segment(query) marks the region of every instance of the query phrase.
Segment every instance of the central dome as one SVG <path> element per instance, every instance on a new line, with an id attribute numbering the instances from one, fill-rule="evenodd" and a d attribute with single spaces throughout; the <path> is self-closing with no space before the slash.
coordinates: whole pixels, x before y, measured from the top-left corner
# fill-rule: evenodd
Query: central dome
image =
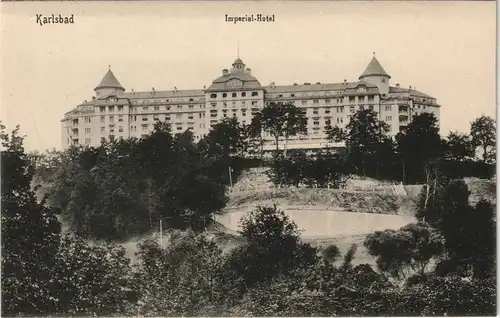
<path id="1" fill-rule="evenodd" d="M 238 90 L 245 89 L 257 89 L 262 87 L 258 80 L 252 75 L 250 69 L 245 69 L 245 65 L 243 61 L 238 57 L 232 65 L 233 67 L 230 72 L 226 69 L 223 70 L 223 75 L 213 81 L 212 85 L 208 87 L 207 91 Z"/>
<path id="2" fill-rule="evenodd" d="M 242 60 L 238 57 L 232 65 L 233 65 L 233 66 L 237 64 L 241 64 L 245 65 Z"/>

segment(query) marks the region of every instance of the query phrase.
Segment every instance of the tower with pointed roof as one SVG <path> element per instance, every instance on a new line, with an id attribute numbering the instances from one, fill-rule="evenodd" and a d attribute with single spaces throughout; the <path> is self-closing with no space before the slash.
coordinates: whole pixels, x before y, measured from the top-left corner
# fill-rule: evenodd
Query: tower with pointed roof
<path id="1" fill-rule="evenodd" d="M 365 70 L 359 78 L 360 81 L 364 81 L 377 86 L 381 95 L 386 95 L 389 93 L 389 81 L 391 77 L 384 69 L 376 58 L 373 52 L 373 57 Z"/>
<path id="2" fill-rule="evenodd" d="M 96 96 L 98 97 L 106 95 L 115 92 L 122 93 L 126 90 L 125 89 L 119 82 L 113 73 L 110 68 L 109 68 L 107 73 L 104 76 L 100 83 L 94 90 L 96 92 Z"/>

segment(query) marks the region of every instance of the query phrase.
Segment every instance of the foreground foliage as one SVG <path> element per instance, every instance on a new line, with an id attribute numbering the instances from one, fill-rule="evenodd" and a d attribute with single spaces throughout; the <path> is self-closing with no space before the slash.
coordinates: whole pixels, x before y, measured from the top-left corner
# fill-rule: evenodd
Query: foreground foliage
<path id="1" fill-rule="evenodd" d="M 194 229 L 187 231 L 173 231 L 167 240 L 142 242 L 139 248 L 137 266 L 132 267 L 123 247 L 110 243 L 88 241 L 82 227 L 95 219 L 83 219 L 81 231 L 76 234 L 63 235 L 54 210 L 37 198 L 32 188 L 33 162 L 25 153 L 16 130 L 9 136 L 2 132 L 2 315 L 7 316 L 288 316 L 463 315 L 495 315 L 496 286 L 493 268 L 495 227 L 494 208 L 489 202 L 481 201 L 474 206 L 468 204 L 468 190 L 463 183 L 443 181 L 422 208 L 421 215 L 428 221 L 402 228 L 400 234 L 375 234 L 368 246 L 387 263 L 420 268 L 417 275 L 404 280 L 390 280 L 384 275 L 385 267 L 379 273 L 366 264 L 353 266 L 357 246 L 350 247 L 339 266 L 332 265 L 332 257 L 339 256 L 332 246 L 325 260 L 315 248 L 301 242 L 297 226 L 277 207 L 259 207 L 243 220 L 241 234 L 243 242 L 232 251 L 224 252 L 208 237 Z M 124 186 L 112 192 L 112 186 L 134 181 L 119 173 L 108 183 L 101 173 L 92 170 L 96 165 L 108 173 L 120 165 L 129 163 L 135 152 L 124 155 L 120 151 L 129 147 L 119 143 L 109 149 L 103 148 L 82 152 L 67 152 L 80 167 L 72 176 L 83 182 L 80 190 L 68 196 L 67 205 L 86 202 L 79 194 L 91 197 L 96 183 L 107 190 L 101 199 L 111 196 L 121 197 Z M 175 173 L 176 178 L 191 177 L 152 158 L 167 153 L 177 160 L 193 158 L 188 153 L 197 153 L 185 136 L 176 136 L 170 149 L 149 145 L 144 152 L 155 154 L 144 163 L 143 172 L 154 166 L 159 175 L 150 176 L 153 185 L 164 176 Z M 444 258 L 434 272 L 426 272 L 426 263 L 441 247 L 441 235 L 444 239 Z M 203 207 L 196 208 L 182 196 L 165 211 L 205 211 Z M 115 217 L 112 229 L 120 229 L 120 214 L 105 214 L 106 206 L 95 217 Z M 165 204 L 150 193 L 145 214 L 152 213 L 155 202 Z M 173 184 L 164 185 L 166 189 L 180 189 L 187 186 L 184 180 L 172 179 Z M 387 255 L 388 248 L 394 245 L 405 250 Z M 215 189 L 225 184 L 221 179 L 215 179 Z M 85 208 L 95 212 L 99 202 Z M 168 134 L 154 136 L 167 142 Z M 115 208 L 127 209 L 126 203 Z M 69 178 L 64 182 L 77 182 Z"/>

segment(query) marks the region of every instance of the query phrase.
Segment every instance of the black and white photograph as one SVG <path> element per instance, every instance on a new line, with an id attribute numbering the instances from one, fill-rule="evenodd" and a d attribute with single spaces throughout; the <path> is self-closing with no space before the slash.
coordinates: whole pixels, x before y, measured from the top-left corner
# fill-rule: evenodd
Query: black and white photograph
<path id="1" fill-rule="evenodd" d="M 496 130 L 496 3 L 492 1 L 204 1 L 180 2 L 175 1 L 75 2 L 0 2 L 1 312 L 1 317 L 120 317 L 497 316 Z"/>

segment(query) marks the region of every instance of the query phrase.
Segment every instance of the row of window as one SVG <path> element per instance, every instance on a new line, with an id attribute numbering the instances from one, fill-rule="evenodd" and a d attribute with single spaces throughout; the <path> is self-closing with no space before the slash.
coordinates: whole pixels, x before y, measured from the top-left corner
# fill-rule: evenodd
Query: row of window
<path id="1" fill-rule="evenodd" d="M 310 92 L 312 93 L 306 92 L 297 94 L 293 93 L 288 94 L 290 95 L 283 94 L 271 95 L 272 96 L 276 97 L 276 96 L 280 98 L 285 97 L 299 97 L 316 96 L 321 95 L 319 94 L 323 93 L 324 96 L 332 96 L 332 97 L 336 96 L 340 96 L 344 93 L 341 91 L 334 91 L 336 92 Z M 337 100 L 342 100 L 342 98 L 341 98 Z"/>
<path id="2" fill-rule="evenodd" d="M 132 99 L 131 104 L 135 105 L 154 104 L 161 103 L 180 102 L 192 102 L 196 101 L 192 98 L 190 98 L 186 100 L 177 99 L 173 100 L 167 99 L 163 100 L 157 99 L 149 99 L 137 100 L 133 100 Z M 198 98 L 197 100 L 199 101 L 203 99 L 204 98 Z"/>
<path id="3" fill-rule="evenodd" d="M 109 125 L 109 132 L 114 134 L 115 130 L 115 129 L 114 125 Z M 326 117 L 325 122 L 325 126 L 331 125 L 331 119 Z M 343 119 L 342 117 L 338 117 L 336 118 L 337 124 L 341 124 L 343 123 Z M 313 125 L 315 126 L 319 126 L 319 118 L 313 121 Z M 149 124 L 142 124 L 143 131 L 147 130 L 149 126 L 147 125 Z M 386 116 L 384 121 L 392 121 L 392 116 Z M 100 128 L 101 133 L 105 133 L 107 131 L 106 130 L 105 126 L 101 126 L 101 130 Z M 137 131 L 137 126 L 131 126 L 131 131 L 133 132 Z M 91 133 L 91 128 L 85 128 L 85 133 L 87 134 Z M 118 132 L 123 132 L 123 128 L 122 126 L 118 126 Z M 200 122 L 199 127 L 201 128 L 205 128 L 205 124 Z M 182 126 L 177 126 L 177 130 L 182 130 Z M 217 120 L 212 120 L 211 123 L 213 124 L 217 123 Z M 189 125 L 188 129 L 193 129 L 193 127 Z M 243 121 L 243 124 L 246 124 L 246 121 Z M 224 117 L 226 117 L 226 114 L 224 114 Z M 210 117 L 214 117 L 216 116 L 212 116 Z M 157 120 L 159 119 L 154 119 Z"/>
<path id="4" fill-rule="evenodd" d="M 349 101 L 350 103 L 354 103 L 357 99 L 358 102 L 362 102 L 366 101 L 370 102 L 374 101 L 374 96 L 372 95 L 368 96 L 349 96 Z"/>
<path id="5" fill-rule="evenodd" d="M 258 101 L 251 101 L 251 105 L 254 106 L 258 105 Z M 211 103 L 212 108 L 213 108 L 217 107 L 217 103 L 213 102 L 214 103 Z M 223 104 L 222 104 L 224 108 L 227 108 L 228 106 L 227 102 L 223 102 Z M 243 106 L 246 106 L 246 101 L 242 101 L 239 103 Z M 232 103 L 233 106 L 236 106 L 237 103 L 234 100 Z"/>
<path id="6" fill-rule="evenodd" d="M 142 112 L 150 112 L 151 110 L 156 111 L 160 111 L 164 110 L 168 111 L 172 109 L 172 108 L 178 111 L 182 111 L 184 109 L 183 105 L 172 105 L 174 106 L 169 105 L 163 106 L 159 105 L 161 106 L 156 106 L 152 107 L 152 109 L 147 106 L 142 107 Z M 194 110 L 195 105 L 190 104 L 192 105 L 187 105 L 187 109 L 190 110 Z M 133 109 L 132 107 L 132 112 L 137 112 L 140 110 L 136 107 L 134 107 Z M 199 104 L 201 105 L 198 105 L 200 109 L 204 109 L 205 105 L 203 104 Z"/>
<path id="7" fill-rule="evenodd" d="M 106 112 L 106 106 L 99 106 L 99 112 L 102 113 Z M 115 112 L 115 106 L 108 106 L 108 112 Z M 123 110 L 123 106 L 117 106 L 117 108 L 116 108 L 118 112 L 122 112 Z"/>
<path id="8" fill-rule="evenodd" d="M 110 133 L 114 133 L 115 132 L 115 128 L 114 125 L 109 125 L 109 131 Z M 101 133 L 105 133 L 106 131 L 106 127 L 101 125 L 100 130 Z M 122 126 L 118 126 L 118 132 L 123 132 L 124 130 Z"/>
<path id="9" fill-rule="evenodd" d="M 218 110 L 213 108 L 210 112 L 210 118 L 218 118 Z M 247 114 L 247 109 L 241 109 L 241 116 L 246 118 Z M 384 107 L 385 111 L 392 111 L 392 105 L 385 105 Z M 356 112 L 356 106 L 350 106 L 349 110 L 351 114 Z M 187 114 L 187 120 L 194 120 L 195 114 Z M 344 106 L 340 107 L 336 107 L 338 113 L 344 113 Z M 319 115 L 319 108 L 314 108 L 312 112 L 313 115 Z M 179 120 L 183 120 L 183 114 L 176 114 L 175 119 Z M 150 117 L 146 115 L 142 115 L 141 118 L 142 121 L 148 121 Z M 328 108 L 324 108 L 324 114 L 328 115 L 332 111 Z M 228 109 L 222 109 L 223 117 L 227 117 Z M 153 115 L 153 121 L 159 121 L 160 119 L 159 115 Z M 91 123 L 91 117 L 84 117 L 85 123 Z M 165 115 L 164 120 L 168 121 L 172 120 L 170 115 Z M 259 109 L 257 108 L 252 108 L 250 113 L 255 114 Z M 198 118 L 205 118 L 205 113 L 198 113 Z M 118 122 L 123 122 L 123 116 L 119 114 L 118 118 Z M 137 115 L 130 117 L 133 122 L 137 121 Z M 105 116 L 100 116 L 100 122 L 103 123 L 105 122 Z M 114 116 L 109 116 L 109 122 L 112 123 L 114 122 Z M 237 109 L 231 109 L 233 116 L 236 116 Z M 392 116 L 386 116 L 386 121 L 392 120 Z M 85 128 L 85 133 L 89 133 L 91 132 L 90 128 Z M 375 106 L 371 105 L 367 105 L 369 109 L 373 110 Z M 364 109 L 364 105 L 360 105 L 359 109 Z M 78 119 L 72 121 L 78 123 Z M 342 120 L 342 119 L 337 118 L 337 121 Z"/>
<path id="10" fill-rule="evenodd" d="M 255 91 L 250 93 L 252 97 L 259 96 L 259 92 Z M 218 96 L 218 94 L 216 93 L 212 93 L 210 96 L 211 99 L 216 99 Z M 221 96 L 223 98 L 227 98 L 228 96 L 228 94 L 226 93 L 222 93 Z M 235 98 L 238 97 L 237 94 L 238 93 L 233 93 L 232 92 L 231 97 Z M 241 92 L 240 95 L 242 97 L 246 97 L 246 92 Z"/>

